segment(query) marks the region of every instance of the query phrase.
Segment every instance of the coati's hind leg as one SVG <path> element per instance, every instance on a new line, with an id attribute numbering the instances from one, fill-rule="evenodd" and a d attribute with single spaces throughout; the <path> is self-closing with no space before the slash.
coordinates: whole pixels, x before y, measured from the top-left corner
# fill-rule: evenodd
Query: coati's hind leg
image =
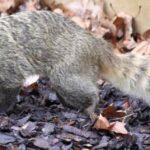
<path id="1" fill-rule="evenodd" d="M 56 87 L 58 94 L 62 97 L 62 101 L 67 105 L 77 109 L 79 110 L 83 110 L 87 112 L 90 116 L 95 110 L 95 108 L 99 100 L 98 93 L 98 88 L 97 88 L 95 83 L 94 83 L 88 78 L 77 75 L 74 75 L 69 77 L 67 75 L 67 78 L 64 77 L 59 80 L 60 82 L 57 81 L 53 83 L 57 83 Z"/>

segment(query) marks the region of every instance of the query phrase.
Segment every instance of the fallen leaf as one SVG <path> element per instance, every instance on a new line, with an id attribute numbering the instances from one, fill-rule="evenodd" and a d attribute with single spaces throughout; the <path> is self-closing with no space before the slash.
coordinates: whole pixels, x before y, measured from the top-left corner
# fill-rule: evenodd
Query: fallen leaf
<path id="1" fill-rule="evenodd" d="M 75 127 L 67 125 L 63 125 L 62 128 L 64 131 L 75 134 L 76 135 L 77 135 L 87 138 L 91 137 L 95 138 L 98 136 L 92 132 L 88 131 L 85 131 Z"/>
<path id="2" fill-rule="evenodd" d="M 8 135 L 1 133 L 0 134 L 0 144 L 6 144 L 11 142 L 15 142 L 16 140 L 17 139 L 13 136 Z"/>
<path id="3" fill-rule="evenodd" d="M 0 12 L 6 13 L 9 8 L 10 10 L 10 8 L 15 6 L 15 0 L 0 0 Z"/>
<path id="4" fill-rule="evenodd" d="M 95 2 L 93 7 L 92 14 L 92 18 L 98 19 L 97 20 L 98 22 L 102 22 L 100 21 L 103 20 L 105 16 L 104 13 L 104 6 L 105 0 L 99 0 L 96 4 Z"/>
<path id="5" fill-rule="evenodd" d="M 133 53 L 137 53 L 141 55 L 144 55 L 149 57 L 150 55 L 150 42 L 146 40 L 145 40 L 141 42 L 136 46 L 137 47 L 133 49 L 132 52 Z"/>
<path id="6" fill-rule="evenodd" d="M 109 106 L 103 110 L 102 115 L 107 118 L 110 117 L 120 117 L 118 118 L 126 116 L 126 112 L 121 110 L 117 110 L 114 106 Z"/>
<path id="7" fill-rule="evenodd" d="M 65 5 L 65 6 L 73 12 L 75 13 L 73 14 L 77 14 L 75 15 L 80 16 L 82 11 L 82 7 L 83 8 L 81 3 L 77 1 L 72 1 L 74 2 L 70 2 Z"/>
<path id="8" fill-rule="evenodd" d="M 37 8 L 38 4 L 38 0 L 27 0 L 25 3 L 25 7 L 27 11 L 33 11 L 37 10 L 38 6 Z"/>
<path id="9" fill-rule="evenodd" d="M 55 8 L 53 12 L 58 13 L 56 14 L 64 15 L 64 14 L 62 10 L 63 9 L 57 8 L 56 9 Z"/>
<path id="10" fill-rule="evenodd" d="M 119 13 L 118 12 L 118 16 L 124 19 L 125 27 L 125 38 L 124 36 L 125 40 L 127 40 L 131 39 L 131 35 L 133 32 L 133 25 L 132 27 L 133 23 L 133 17 L 130 15 L 123 12 Z"/>
<path id="11" fill-rule="evenodd" d="M 0 129 L 4 129 L 8 127 L 10 123 L 10 119 L 9 118 L 4 116 L 0 116 Z"/>
<path id="12" fill-rule="evenodd" d="M 20 6 L 24 4 L 24 0 L 0 0 L 0 11 L 2 14 L 3 15 L 10 15 L 19 11 L 20 10 Z"/>
<path id="13" fill-rule="evenodd" d="M 91 16 L 92 10 L 94 6 L 94 2 L 91 0 L 83 0 L 81 1 L 82 5 L 82 18 L 87 18 L 85 17 Z"/>
<path id="14" fill-rule="evenodd" d="M 75 16 L 70 19 L 76 23 L 76 24 L 85 29 L 86 28 L 86 24 L 85 23 L 81 18 L 82 17 Z"/>
<path id="15" fill-rule="evenodd" d="M 93 128 L 100 129 L 108 130 L 108 129 L 110 125 L 110 124 L 106 117 L 103 117 L 101 113 L 99 116 L 99 117 L 93 127 Z"/>
<path id="16" fill-rule="evenodd" d="M 44 7 L 46 6 L 47 7 L 51 10 L 52 10 L 51 7 L 54 7 L 55 3 L 55 0 L 40 0 L 40 4 Z"/>
<path id="17" fill-rule="evenodd" d="M 20 101 L 20 97 L 22 96 L 26 96 L 27 95 L 33 91 L 36 90 L 34 91 L 38 91 L 38 83 L 37 83 L 40 77 L 38 76 L 40 75 L 33 75 L 28 77 L 24 80 L 24 81 L 19 93 L 19 96 L 17 97 L 18 101 Z"/>
<path id="18" fill-rule="evenodd" d="M 120 39 L 124 37 L 125 35 L 125 29 L 126 27 L 124 18 L 118 16 L 114 19 L 113 23 L 116 27 L 116 33 L 115 34 L 116 38 L 119 38 Z"/>
<path id="19" fill-rule="evenodd" d="M 17 119 L 17 124 L 20 126 L 22 126 L 30 119 L 31 115 L 32 114 L 28 114 L 28 115 L 18 120 Z"/>
<path id="20" fill-rule="evenodd" d="M 125 40 L 123 41 L 123 45 L 126 47 L 128 51 L 132 50 L 137 47 L 138 43 L 133 39 L 135 38 L 131 38 L 127 40 Z"/>
<path id="21" fill-rule="evenodd" d="M 38 147 L 44 149 L 49 149 L 50 150 L 51 148 L 51 147 L 48 141 L 47 140 L 43 138 L 38 137 L 36 138 L 31 139 L 34 141 L 33 144 Z"/>
<path id="22" fill-rule="evenodd" d="M 33 75 L 29 76 L 25 79 L 23 83 L 23 87 L 27 87 L 37 82 L 40 77 L 38 76 L 40 75 Z"/>
<path id="23" fill-rule="evenodd" d="M 115 122 L 110 123 L 110 125 L 109 130 L 114 132 L 117 133 L 122 134 L 126 134 L 124 135 L 128 134 L 128 132 L 125 127 L 125 123 L 117 121 Z"/>
<path id="24" fill-rule="evenodd" d="M 144 41 L 145 40 L 149 40 L 150 38 L 150 29 L 146 30 L 143 34 Z"/>
<path id="25" fill-rule="evenodd" d="M 55 125 L 51 123 L 46 123 L 42 129 L 43 134 L 46 135 L 53 133 L 55 129 Z"/>
<path id="26" fill-rule="evenodd" d="M 123 105 L 122 105 L 125 110 L 129 108 L 130 107 L 129 100 L 128 99 L 124 100 L 124 101 Z"/>
<path id="27" fill-rule="evenodd" d="M 63 3 L 59 3 L 53 0 L 42 0 L 40 1 L 41 7 L 47 7 L 48 10 L 49 8 L 49 10 L 57 13 L 62 15 L 69 16 L 69 17 L 74 16 L 74 12 L 65 5 Z"/>
<path id="28" fill-rule="evenodd" d="M 94 128 L 98 130 L 100 129 L 103 130 L 111 131 L 116 133 L 123 134 L 128 134 L 128 132 L 125 127 L 125 124 L 123 122 L 119 122 L 119 121 L 109 123 L 109 122 L 106 117 L 103 117 L 101 113 L 99 116 L 99 117 L 93 127 Z"/>
<path id="29" fill-rule="evenodd" d="M 36 128 L 36 123 L 30 121 L 28 122 L 22 126 L 20 131 L 21 133 L 24 137 L 32 135 L 32 134 Z"/>

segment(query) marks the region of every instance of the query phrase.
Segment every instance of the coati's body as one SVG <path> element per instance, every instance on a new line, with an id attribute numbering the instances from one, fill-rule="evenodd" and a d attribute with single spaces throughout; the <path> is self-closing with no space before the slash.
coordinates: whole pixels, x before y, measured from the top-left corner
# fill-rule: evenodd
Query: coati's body
<path id="1" fill-rule="evenodd" d="M 145 99 L 150 105 L 149 95 L 150 97 L 150 61 L 133 54 L 123 55 L 118 56 L 114 54 L 111 48 L 111 45 L 102 39 L 96 39 L 89 33 L 68 19 L 59 15 L 50 12 L 43 11 L 39 12 L 18 13 L 18 14 L 6 17 L 0 19 L 0 69 L 2 69 L 0 73 L 0 102 L 3 103 L 8 102 L 9 97 L 16 95 L 17 89 L 21 83 L 22 80 L 29 75 L 34 74 L 38 74 L 48 76 L 53 87 L 54 87 L 65 103 L 79 109 L 86 109 L 89 113 L 93 112 L 98 100 L 98 90 L 96 82 L 100 77 L 103 77 L 125 92 Z M 16 91 L 13 95 L 11 91 Z"/>

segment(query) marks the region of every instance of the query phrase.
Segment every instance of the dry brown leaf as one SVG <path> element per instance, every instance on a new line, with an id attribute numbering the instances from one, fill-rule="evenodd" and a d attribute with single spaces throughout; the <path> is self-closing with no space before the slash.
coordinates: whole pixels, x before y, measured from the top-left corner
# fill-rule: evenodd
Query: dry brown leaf
<path id="1" fill-rule="evenodd" d="M 131 38 L 127 40 L 124 40 L 123 42 L 123 46 L 124 46 L 129 50 L 131 50 L 137 47 L 138 43 L 133 39 L 135 38 Z"/>
<path id="2" fill-rule="evenodd" d="M 103 8 L 104 0 L 100 0 L 98 4 L 95 4 L 93 0 L 81 0 L 81 2 L 76 2 L 76 1 L 66 4 L 65 6 L 75 13 L 77 16 L 81 16 L 80 17 L 85 19 L 90 18 L 94 18 L 100 21 L 100 20 L 103 15 Z"/>
<path id="3" fill-rule="evenodd" d="M 81 18 L 82 17 L 75 16 L 70 19 L 76 23 L 76 24 L 85 29 L 86 28 L 86 24 L 85 23 Z"/>
<path id="4" fill-rule="evenodd" d="M 40 76 L 38 74 L 34 74 L 36 75 L 33 75 L 26 77 L 23 83 L 23 86 L 26 87 L 27 87 L 33 84 L 34 83 L 35 83 L 39 80 Z"/>
<path id="5" fill-rule="evenodd" d="M 18 101 L 20 101 L 20 98 L 19 97 L 22 96 L 26 96 L 27 95 L 34 90 L 37 91 L 38 89 L 38 84 L 37 83 L 40 77 L 39 75 L 33 75 L 28 77 L 27 77 L 24 82 L 21 88 L 19 93 Z"/>
<path id="6" fill-rule="evenodd" d="M 133 17 L 130 15 L 123 12 L 118 12 L 120 13 L 116 12 L 116 11 L 111 3 L 110 2 L 110 7 L 111 7 L 115 14 L 115 16 L 113 20 L 113 24 L 116 26 L 116 37 L 120 39 L 120 38 L 124 40 L 129 40 L 131 39 L 131 35 L 133 32 Z M 141 9 L 140 6 L 139 9 L 138 16 Z"/>
<path id="7" fill-rule="evenodd" d="M 126 99 L 123 104 L 124 105 L 122 105 L 125 110 L 129 108 L 130 106 L 129 101 L 130 100 Z"/>
<path id="8" fill-rule="evenodd" d="M 97 82 L 97 84 L 102 85 L 106 82 L 105 81 L 101 79 L 100 78 Z"/>
<path id="9" fill-rule="evenodd" d="M 96 122 L 93 127 L 93 128 L 100 129 L 108 130 L 108 129 L 110 125 L 110 124 L 106 117 L 104 117 L 100 114 Z"/>
<path id="10" fill-rule="evenodd" d="M 54 1 L 56 0 L 41 0 L 45 5 L 46 6 L 52 11 L 55 9 L 59 8 L 60 9 L 63 11 L 64 7 L 65 6 L 61 3 L 58 4 Z"/>
<path id="11" fill-rule="evenodd" d="M 120 111 L 116 110 L 117 109 L 113 106 L 109 106 L 103 110 L 102 115 L 107 118 L 110 117 L 122 117 L 126 116 L 126 112 L 124 111 L 118 110 Z"/>
<path id="12" fill-rule="evenodd" d="M 97 6 L 96 4 L 93 6 L 92 15 L 93 18 L 97 18 L 97 20 L 101 22 L 101 21 L 104 17 L 104 1 L 106 0 L 99 0 Z"/>
<path id="13" fill-rule="evenodd" d="M 41 7 L 44 7 L 45 9 L 45 7 L 51 11 L 55 12 L 59 14 L 71 17 L 75 15 L 75 13 L 70 9 L 68 8 L 70 7 L 68 7 L 62 3 L 58 3 L 54 0 L 40 0 Z"/>
<path id="14" fill-rule="evenodd" d="M 40 4 L 41 3 L 47 6 L 47 7 L 51 7 L 51 5 L 55 3 L 55 0 L 40 0 Z"/>
<path id="15" fill-rule="evenodd" d="M 114 33 L 109 31 L 107 32 L 103 35 L 103 37 L 104 39 L 111 43 L 114 49 L 117 48 L 117 41 L 115 35 L 116 34 L 112 34 Z"/>
<path id="16" fill-rule="evenodd" d="M 83 17 L 82 15 L 83 19 L 85 16 L 91 15 L 93 7 L 94 7 L 94 4 L 92 0 L 81 0 L 82 6 L 82 13 Z"/>
<path id="17" fill-rule="evenodd" d="M 77 1 L 74 1 L 65 5 L 66 7 L 67 8 L 73 12 L 75 13 L 73 14 L 77 14 L 75 15 L 80 16 L 82 11 L 82 7 L 83 8 L 81 3 Z"/>
<path id="18" fill-rule="evenodd" d="M 40 148 L 45 149 L 49 149 L 50 150 L 51 148 L 51 147 L 48 141 L 45 139 L 41 137 L 38 137 L 30 139 L 32 140 L 34 145 Z"/>
<path id="19" fill-rule="evenodd" d="M 66 8 L 70 9 L 74 13 L 73 17 L 71 17 L 72 20 L 80 26 L 85 29 L 91 30 L 94 35 L 94 36 L 98 37 L 102 37 L 109 29 L 103 27 L 102 28 L 101 23 L 106 25 L 104 26 L 107 26 L 104 20 L 105 20 L 104 17 L 103 8 L 104 4 L 104 0 L 100 0 L 98 4 L 94 3 L 94 1 L 90 0 L 83 0 L 80 2 L 72 2 L 65 5 L 66 7 Z M 114 27 L 110 27 L 113 31 L 115 27 L 115 26 Z M 108 20 L 107 23 L 108 25 Z M 105 23 L 102 23 L 103 22 Z"/>
<path id="20" fill-rule="evenodd" d="M 115 14 L 115 16 L 113 20 L 113 24 L 115 25 L 116 29 L 115 33 L 112 33 L 114 36 L 116 40 L 115 46 L 116 46 L 115 48 L 119 49 L 120 52 L 123 53 L 129 52 L 134 48 L 136 47 L 138 42 L 137 42 L 138 40 L 132 36 L 133 34 L 133 20 L 136 18 L 132 16 L 123 12 L 116 13 L 115 9 L 114 9 L 112 4 L 110 5 Z M 112 40 L 110 41 L 113 45 L 115 43 Z M 138 16 L 140 11 L 140 6 L 139 9 Z"/>
<path id="21" fill-rule="evenodd" d="M 104 0 L 100 0 L 96 3 L 95 4 L 93 0 L 83 0 L 81 1 L 82 3 L 82 7 L 83 5 L 81 12 L 81 16 L 82 18 L 87 19 L 89 18 L 93 20 L 98 22 L 100 24 L 101 21 L 104 17 L 104 10 L 103 12 L 104 8 Z"/>
<path id="22" fill-rule="evenodd" d="M 113 23 L 116 27 L 116 31 L 115 36 L 120 39 L 121 37 L 122 39 L 125 35 L 125 29 L 126 27 L 124 18 L 118 16 L 114 19 Z"/>
<path id="23" fill-rule="evenodd" d="M 149 56 L 150 54 L 150 42 L 146 40 L 147 41 L 143 41 L 137 45 L 137 47 L 132 50 L 132 53 L 137 53 L 141 55 Z"/>
<path id="24" fill-rule="evenodd" d="M 132 26 L 133 22 L 131 21 L 133 21 L 133 17 L 132 16 L 127 14 L 123 12 L 122 12 L 118 14 L 118 16 L 124 19 L 125 27 L 125 40 L 127 40 L 131 39 L 131 35 L 133 32 L 133 27 Z"/>
<path id="25" fill-rule="evenodd" d="M 38 6 L 37 8 L 38 4 L 38 0 L 27 0 L 25 3 L 26 10 L 29 11 L 33 11 L 37 10 Z"/>
<path id="26" fill-rule="evenodd" d="M 7 13 L 7 10 L 11 8 L 11 7 L 15 7 L 15 0 L 0 0 L 0 12 L 5 13 Z"/>
<path id="27" fill-rule="evenodd" d="M 126 134 L 124 135 L 128 134 L 128 132 L 125 127 L 125 123 L 117 121 L 115 122 L 110 123 L 110 127 L 109 130 L 114 132 L 117 133 L 122 134 Z"/>
<path id="28" fill-rule="evenodd" d="M 63 15 L 64 15 L 63 11 L 59 8 L 57 8 L 52 11 L 58 14 Z"/>
<path id="29" fill-rule="evenodd" d="M 145 40 L 149 40 L 150 38 L 150 29 L 146 30 L 143 34 L 144 41 Z"/>
<path id="30" fill-rule="evenodd" d="M 30 122 L 25 123 L 21 128 L 20 132 L 24 137 L 31 136 L 34 131 L 35 131 L 36 127 L 36 123 L 34 122 L 28 121 Z"/>
<path id="31" fill-rule="evenodd" d="M 110 32 L 114 34 L 116 33 L 116 26 L 111 22 L 112 21 L 106 18 L 102 18 L 104 19 L 101 19 L 100 24 L 101 22 L 101 26 L 107 29 L 109 29 L 109 33 Z"/>

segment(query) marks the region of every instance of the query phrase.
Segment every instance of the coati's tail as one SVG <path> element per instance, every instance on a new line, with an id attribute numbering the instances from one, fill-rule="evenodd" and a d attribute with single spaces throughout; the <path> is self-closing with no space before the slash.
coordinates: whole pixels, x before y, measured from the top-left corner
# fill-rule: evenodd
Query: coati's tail
<path id="1" fill-rule="evenodd" d="M 136 96 L 137 98 L 141 98 L 148 103 L 149 106 L 150 104 L 150 59 L 146 57 L 136 54 L 132 53 L 127 53 L 129 54 L 113 55 L 112 59 L 111 59 L 111 63 L 106 66 L 106 70 L 103 75 L 104 78 L 112 83 L 113 85 L 121 90 L 126 93 L 130 95 Z M 113 57 L 115 61 L 112 60 L 113 59 Z"/>

